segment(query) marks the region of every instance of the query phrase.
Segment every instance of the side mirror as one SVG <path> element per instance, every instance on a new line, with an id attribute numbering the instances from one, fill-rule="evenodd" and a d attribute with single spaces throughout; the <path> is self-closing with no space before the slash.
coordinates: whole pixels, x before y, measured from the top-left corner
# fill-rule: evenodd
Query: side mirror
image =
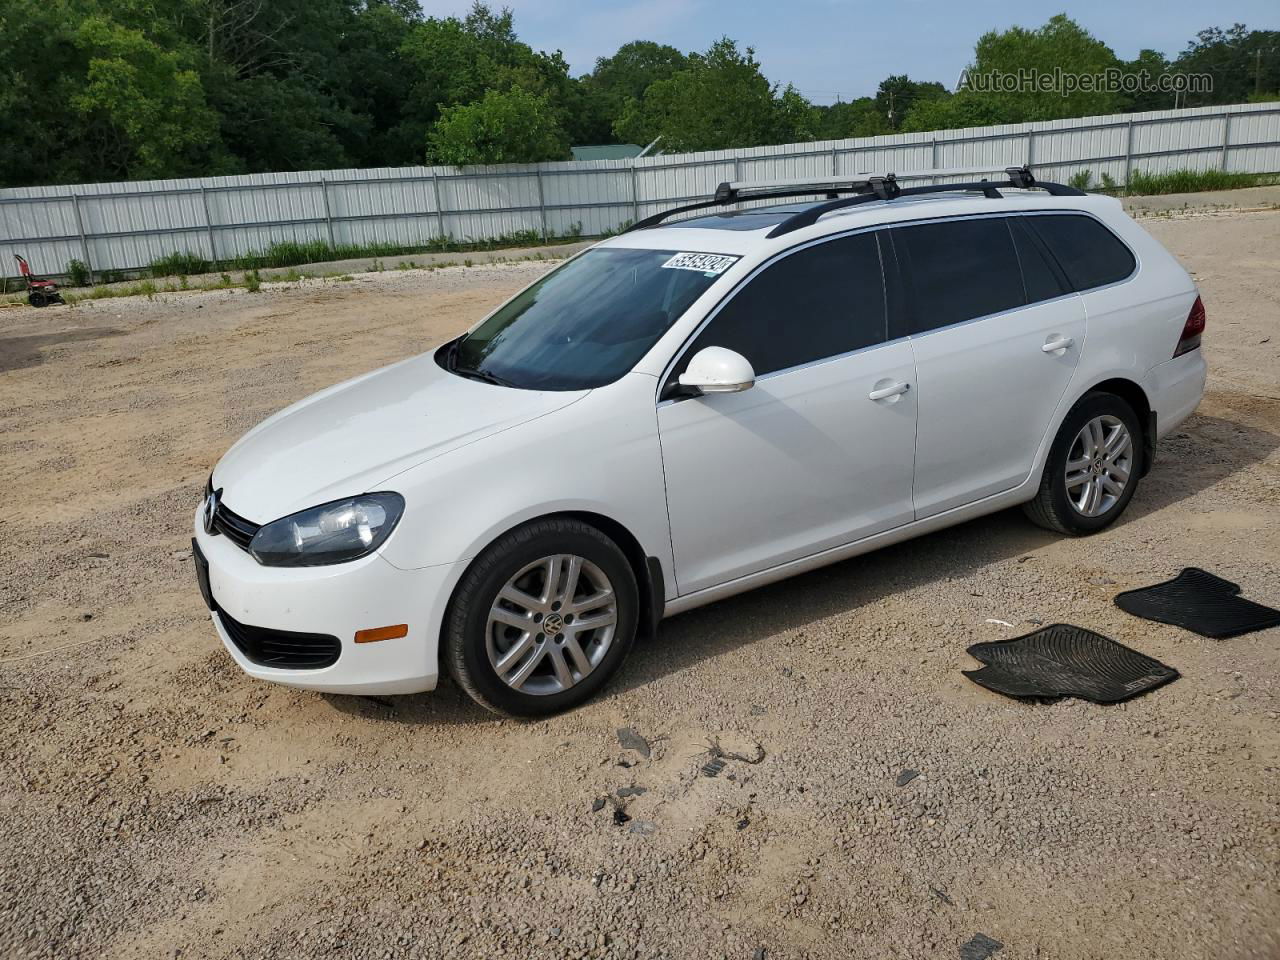
<path id="1" fill-rule="evenodd" d="M 678 380 L 680 386 L 687 395 L 742 392 L 750 388 L 755 384 L 755 374 L 750 362 L 740 354 L 727 348 L 713 346 L 702 349 L 692 358 L 685 372 L 681 374 Z"/>

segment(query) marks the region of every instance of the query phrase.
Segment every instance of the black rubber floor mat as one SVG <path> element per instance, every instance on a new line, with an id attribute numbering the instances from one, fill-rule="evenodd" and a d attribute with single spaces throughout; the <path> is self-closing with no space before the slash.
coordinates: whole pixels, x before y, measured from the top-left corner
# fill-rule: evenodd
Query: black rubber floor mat
<path id="1" fill-rule="evenodd" d="M 1143 618 L 1184 628 L 1205 637 L 1223 639 L 1280 625 L 1280 612 L 1241 597 L 1238 585 L 1197 568 L 1188 567 L 1171 580 L 1145 588 L 1124 592 L 1115 597 L 1115 604 L 1127 612 Z"/>
<path id="2" fill-rule="evenodd" d="M 966 651 L 987 666 L 963 673 L 971 680 L 998 693 L 1017 698 L 1053 698 L 1072 696 L 1100 703 L 1114 703 L 1129 699 L 1177 678 L 1178 671 L 1106 637 L 1083 628 L 1066 624 L 1055 624 L 1011 640 L 975 644 Z"/>
<path id="3" fill-rule="evenodd" d="M 959 954 L 960 960 L 989 960 L 997 952 L 1003 948 L 1004 944 L 979 932 L 967 942 L 960 947 Z"/>

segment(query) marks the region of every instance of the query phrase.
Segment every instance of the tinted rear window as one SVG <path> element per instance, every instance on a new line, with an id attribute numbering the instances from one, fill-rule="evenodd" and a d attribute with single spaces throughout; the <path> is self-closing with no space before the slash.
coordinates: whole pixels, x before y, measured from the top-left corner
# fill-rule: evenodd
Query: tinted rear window
<path id="1" fill-rule="evenodd" d="M 1028 303 L 1034 303 L 1058 297 L 1068 292 L 1060 281 L 1059 276 L 1049 262 L 1042 246 L 1032 234 L 1025 217 L 1016 217 L 1009 220 L 1022 270 Z"/>
<path id="2" fill-rule="evenodd" d="M 1109 230 L 1100 223 L 1087 215 L 1063 215 L 1028 216 L 1027 221 L 1045 242 L 1075 290 L 1081 291 L 1123 280 L 1133 273 L 1136 263 L 1131 251 Z"/>
<path id="3" fill-rule="evenodd" d="M 894 231 L 894 245 L 900 244 L 909 264 L 908 284 L 914 303 L 910 325 L 910 333 L 919 333 L 1021 306 L 1026 303 L 1021 274 L 1010 231 L 1005 218 L 984 218 L 901 227 Z"/>

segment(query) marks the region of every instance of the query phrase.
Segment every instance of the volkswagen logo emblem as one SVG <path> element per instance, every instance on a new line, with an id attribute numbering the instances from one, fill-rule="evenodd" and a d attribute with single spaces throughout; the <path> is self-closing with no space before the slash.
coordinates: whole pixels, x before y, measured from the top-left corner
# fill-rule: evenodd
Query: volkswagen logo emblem
<path id="1" fill-rule="evenodd" d="M 554 637 L 562 632 L 564 625 L 563 619 L 559 613 L 551 613 L 546 617 L 542 623 L 542 630 L 547 636 Z"/>
<path id="2" fill-rule="evenodd" d="M 214 527 L 214 520 L 219 500 L 219 491 L 211 491 L 204 501 L 202 521 L 203 527 L 206 533 L 212 536 L 216 534 Z"/>

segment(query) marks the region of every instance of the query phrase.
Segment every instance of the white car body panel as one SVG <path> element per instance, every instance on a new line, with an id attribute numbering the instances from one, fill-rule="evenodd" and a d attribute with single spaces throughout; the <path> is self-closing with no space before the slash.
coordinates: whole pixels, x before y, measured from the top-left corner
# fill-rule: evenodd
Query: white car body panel
<path id="1" fill-rule="evenodd" d="M 1074 294 L 910 337 L 915 360 L 919 410 L 915 450 L 914 500 L 917 518 L 924 518 L 1015 487 L 1030 474 L 1035 451 L 1075 373 L 1086 344 L 1085 315 L 1078 295 Z M 1041 349 L 1048 343 L 1069 339 L 1071 344 L 1049 353 Z"/>
<path id="2" fill-rule="evenodd" d="M 660 403 L 658 417 L 679 593 L 693 592 L 912 521 L 912 452 L 917 404 L 911 391 L 874 402 L 867 397 L 878 383 L 913 380 L 911 348 L 904 340 L 762 377 L 746 392 L 706 396 L 696 402 Z"/>
<path id="3" fill-rule="evenodd" d="M 466 567 L 465 562 L 402 572 L 376 554 L 342 565 L 287 569 L 262 566 L 223 536 L 211 536 L 204 530 L 199 511 L 195 519 L 195 540 L 209 564 L 210 586 L 219 606 L 239 622 L 299 632 L 338 636 L 343 650 L 336 664 L 322 669 L 288 670 L 260 666 L 247 659 L 229 638 L 219 612 L 210 615 L 227 650 L 240 667 L 254 677 L 293 686 L 333 693 L 400 694 L 433 690 L 438 679 L 437 642 L 445 606 L 419 603 L 419 598 L 450 593 Z M 409 624 L 409 634 L 398 641 L 357 645 L 353 639 L 357 630 L 396 623 Z"/>
<path id="4" fill-rule="evenodd" d="M 213 618 L 232 657 L 255 677 L 306 688 L 351 693 L 405 693 L 432 689 L 437 681 L 439 636 L 452 593 L 473 559 L 502 534 L 532 519 L 566 512 L 580 515 L 625 534 L 660 577 L 657 611 L 670 615 L 797 573 L 1026 501 L 1034 495 L 1054 436 L 1075 402 L 1101 382 L 1120 379 L 1141 386 L 1162 438 L 1190 415 L 1203 395 L 1206 367 L 1200 350 L 1170 359 L 1197 292 L 1187 272 L 1108 197 L 1059 197 L 1013 192 L 1000 201 L 964 196 L 864 204 L 772 240 L 767 231 L 662 226 L 611 237 L 602 246 L 739 255 L 621 379 L 596 389 L 558 392 L 513 389 L 459 378 L 424 354 L 328 389 L 267 419 L 228 450 L 211 477 L 229 509 L 259 525 L 331 500 L 379 490 L 399 492 L 407 505 L 398 526 L 375 554 L 328 567 L 271 568 L 195 520 L 195 541 L 208 562 L 210 585 L 219 606 L 238 621 L 272 629 L 333 634 L 343 643 L 338 662 L 320 670 L 281 670 L 250 663 Z M 765 262 L 812 241 L 858 230 L 929 219 L 1057 210 L 1095 215 L 1131 247 L 1139 266 L 1128 281 L 911 336 L 762 377 L 745 392 L 660 401 L 661 384 L 703 322 Z M 404 638 L 357 646 L 356 630 L 408 623 Z M 899 381 L 911 388 L 887 401 L 868 398 L 872 389 Z M 1073 341 L 1063 352 L 1044 353 L 1040 347 L 1057 336 Z"/>
<path id="5" fill-rule="evenodd" d="M 267 428 L 256 428 L 235 444 L 218 464 L 213 477 L 215 489 L 227 489 L 226 503 L 239 514 L 260 524 L 356 492 L 376 491 L 383 480 L 455 449 L 546 414 L 581 399 L 586 392 L 509 391 L 452 376 L 441 369 L 429 353 L 390 366 L 303 401 L 273 416 Z"/>

